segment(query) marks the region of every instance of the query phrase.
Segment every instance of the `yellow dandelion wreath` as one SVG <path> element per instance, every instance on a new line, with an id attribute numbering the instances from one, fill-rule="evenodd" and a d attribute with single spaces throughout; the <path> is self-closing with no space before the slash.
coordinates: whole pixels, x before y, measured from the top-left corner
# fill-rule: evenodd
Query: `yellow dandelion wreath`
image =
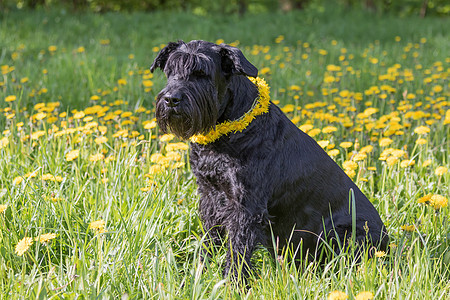
<path id="1" fill-rule="evenodd" d="M 231 133 L 241 132 L 248 127 L 248 126 L 256 117 L 260 115 L 268 112 L 270 103 L 269 88 L 265 80 L 258 77 L 254 78 L 248 77 L 257 87 L 259 92 L 259 96 L 256 100 L 251 110 L 246 113 L 240 118 L 236 120 L 232 121 L 226 121 L 222 123 L 215 126 L 215 128 L 205 135 L 194 135 L 190 140 L 195 143 L 202 144 L 206 144 L 214 142 L 222 136 Z"/>

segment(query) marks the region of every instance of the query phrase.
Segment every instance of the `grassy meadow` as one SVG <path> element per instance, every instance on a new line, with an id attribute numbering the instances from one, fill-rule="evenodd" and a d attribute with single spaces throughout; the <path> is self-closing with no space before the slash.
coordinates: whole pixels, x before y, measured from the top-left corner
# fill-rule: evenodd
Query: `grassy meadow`
<path id="1" fill-rule="evenodd" d="M 344 12 L 331 8 L 320 11 L 250 15 L 242 19 L 235 16 L 199 16 L 185 13 L 71 14 L 63 10 L 0 13 L 0 299 L 149 299 L 371 299 L 450 299 L 449 135 L 450 131 L 450 19 L 380 17 L 360 12 Z M 202 230 L 197 211 L 198 196 L 194 177 L 190 171 L 188 144 L 158 130 L 154 117 L 154 98 L 166 81 L 159 71 L 152 75 L 148 68 L 165 42 L 179 40 L 201 39 L 227 43 L 240 47 L 270 85 L 272 101 L 281 107 L 293 122 L 315 139 L 358 185 L 379 211 L 391 237 L 390 252 L 356 264 L 344 254 L 335 256 L 325 267 L 311 262 L 297 268 L 282 258 L 275 262 L 263 248 L 254 255 L 255 271 L 246 290 L 235 286 L 221 273 L 226 248 L 218 249 L 204 265 L 199 262 Z"/>

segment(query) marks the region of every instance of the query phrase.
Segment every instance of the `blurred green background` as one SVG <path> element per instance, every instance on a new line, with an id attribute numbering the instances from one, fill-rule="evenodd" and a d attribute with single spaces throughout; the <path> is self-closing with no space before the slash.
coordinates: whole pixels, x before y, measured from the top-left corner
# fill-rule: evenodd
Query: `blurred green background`
<path id="1" fill-rule="evenodd" d="M 447 0 L 336 0 L 334 1 L 324 0 L 218 0 L 214 1 L 204 0 L 0 0 L 0 7 L 2 10 L 11 9 L 37 9 L 53 7 L 63 7 L 71 10 L 80 11 L 104 12 L 111 11 L 144 11 L 167 10 L 177 10 L 190 11 L 196 14 L 203 15 L 211 13 L 238 14 L 265 12 L 277 10 L 286 11 L 297 10 L 301 10 L 313 7 L 320 10 L 331 3 L 336 4 L 343 8 L 357 8 L 380 14 L 384 14 L 388 13 L 400 16 L 413 15 L 418 15 L 422 17 L 429 15 L 444 15 L 448 16 L 450 13 L 450 2 Z"/>

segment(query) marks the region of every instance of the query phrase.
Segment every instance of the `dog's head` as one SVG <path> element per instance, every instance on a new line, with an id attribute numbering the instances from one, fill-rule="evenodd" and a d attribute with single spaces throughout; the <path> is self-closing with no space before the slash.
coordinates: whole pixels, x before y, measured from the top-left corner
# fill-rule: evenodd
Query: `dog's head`
<path id="1" fill-rule="evenodd" d="M 243 75 L 253 77 L 257 76 L 258 70 L 247 60 L 239 49 L 223 44 L 219 45 L 199 40 L 186 43 L 182 41 L 171 42 L 159 52 L 150 69 L 152 73 L 157 68 L 163 70 L 167 78 L 167 84 L 158 94 L 156 102 L 156 118 L 161 129 L 165 132 L 169 131 L 182 138 L 188 138 L 196 134 L 204 134 L 214 127 L 226 106 L 230 96 L 227 92 L 231 77 Z"/>

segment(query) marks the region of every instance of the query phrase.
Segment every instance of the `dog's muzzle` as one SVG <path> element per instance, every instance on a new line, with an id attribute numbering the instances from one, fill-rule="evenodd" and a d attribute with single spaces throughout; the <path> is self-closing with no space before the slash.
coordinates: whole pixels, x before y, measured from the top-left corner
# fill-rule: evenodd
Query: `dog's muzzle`
<path id="1" fill-rule="evenodd" d="M 178 106 L 182 100 L 182 95 L 178 93 L 174 94 L 172 94 L 168 93 L 161 98 L 161 101 L 164 101 L 164 104 L 169 108 L 174 108 Z"/>

